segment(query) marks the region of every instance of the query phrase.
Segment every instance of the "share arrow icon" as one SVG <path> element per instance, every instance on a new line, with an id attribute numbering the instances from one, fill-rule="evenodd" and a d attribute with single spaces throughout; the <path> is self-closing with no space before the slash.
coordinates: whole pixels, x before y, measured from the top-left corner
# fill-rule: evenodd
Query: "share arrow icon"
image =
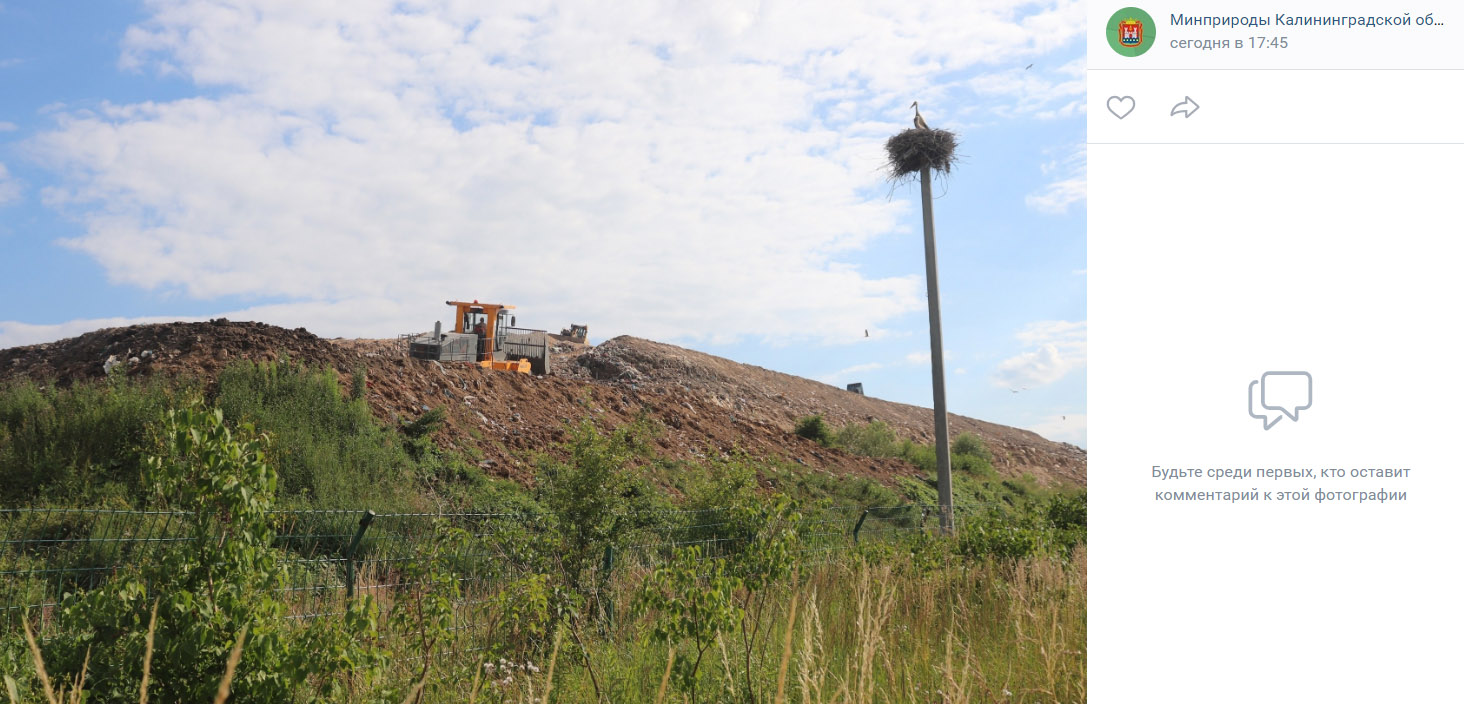
<path id="1" fill-rule="evenodd" d="M 1171 111 L 1171 116 L 1183 114 L 1186 119 L 1199 110 L 1200 106 L 1188 96 L 1185 96 L 1184 101 L 1174 106 Z"/>

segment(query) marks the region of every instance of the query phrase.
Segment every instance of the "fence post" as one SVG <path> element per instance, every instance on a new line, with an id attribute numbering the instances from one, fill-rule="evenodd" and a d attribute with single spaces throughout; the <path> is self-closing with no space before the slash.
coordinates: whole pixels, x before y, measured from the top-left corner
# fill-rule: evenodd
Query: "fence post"
<path id="1" fill-rule="evenodd" d="M 366 510 L 360 519 L 358 530 L 346 551 L 346 594 L 348 599 L 354 598 L 355 590 L 355 553 L 366 531 L 376 515 L 373 510 Z"/>
<path id="2" fill-rule="evenodd" d="M 614 550 L 613 545 L 607 544 L 604 551 L 601 569 L 600 585 L 598 599 L 607 627 L 613 629 L 615 620 L 615 610 L 613 601 L 607 596 L 611 574 L 614 564 Z"/>
<path id="3" fill-rule="evenodd" d="M 860 531 L 865 521 L 869 514 L 869 509 L 865 509 L 856 523 L 853 529 L 852 537 L 855 544 L 858 544 Z"/>

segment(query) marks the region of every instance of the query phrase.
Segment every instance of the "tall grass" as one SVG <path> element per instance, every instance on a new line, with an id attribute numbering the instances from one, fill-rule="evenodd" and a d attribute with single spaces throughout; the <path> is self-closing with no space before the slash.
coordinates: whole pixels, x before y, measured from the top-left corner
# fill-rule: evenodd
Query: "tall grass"
<path id="1" fill-rule="evenodd" d="M 781 585 L 776 607 L 763 613 L 767 647 L 754 650 L 753 676 L 771 701 L 841 704 L 888 702 L 1082 702 L 1086 695 L 1086 574 L 1084 553 L 1080 550 L 1072 560 L 1036 559 L 1011 564 L 954 562 L 933 571 L 916 571 L 907 554 L 880 561 L 856 560 L 806 567 L 799 582 Z M 587 658 L 562 662 L 553 685 L 557 702 L 594 702 L 597 688 L 612 702 L 683 701 L 682 694 L 666 691 L 670 671 L 667 648 L 639 637 L 648 624 L 642 620 L 626 620 L 587 644 Z M 726 652 L 733 645 L 729 633 L 722 649 L 713 648 L 712 665 L 700 673 L 700 701 L 748 701 L 739 686 L 741 659 Z M 466 698 L 469 681 L 444 676 L 430 685 L 441 699 Z M 599 685 L 591 683 L 591 666 Z"/>
<path id="2" fill-rule="evenodd" d="M 137 496 L 147 426 L 189 389 L 178 389 L 158 379 L 134 380 L 119 375 L 99 382 L 79 382 L 66 388 L 23 379 L 0 387 L 0 501 L 7 505 L 65 502 L 70 504 L 125 503 Z"/>
<path id="3" fill-rule="evenodd" d="M 250 422 L 271 437 L 269 456 L 280 477 L 281 496 L 291 505 L 330 508 L 369 506 L 385 511 L 404 506 L 415 492 L 419 463 L 404 450 L 401 436 L 378 425 L 365 401 L 344 394 L 333 370 L 311 370 L 302 365 L 288 362 L 243 363 L 228 366 L 218 377 L 216 404 L 232 422 Z"/>
<path id="4" fill-rule="evenodd" d="M 1086 696 L 1086 564 L 1081 549 L 1072 560 L 1038 559 L 1014 563 L 952 563 L 931 571 L 918 571 L 904 554 L 880 561 L 854 560 L 804 568 L 801 579 L 781 585 L 775 607 L 764 613 L 768 647 L 754 651 L 753 674 L 771 700 L 815 704 L 872 704 L 878 702 L 1043 702 L 1082 702 Z M 340 701 L 375 702 L 391 692 L 408 692 L 408 700 L 508 702 L 629 702 L 690 701 L 669 685 L 668 648 L 640 638 L 648 617 L 582 629 L 582 649 L 563 630 L 540 640 L 540 651 L 512 659 L 485 659 L 484 653 L 496 653 L 492 642 L 467 633 L 425 673 L 410 636 L 400 633 L 382 634 L 393 659 L 388 672 L 372 681 L 359 680 Z M 726 639 L 699 679 L 700 702 L 748 701 L 738 685 L 741 659 L 727 654 L 732 642 Z M 30 673 L 22 673 L 23 689 L 46 696 L 38 647 Z M 64 688 L 70 693 L 86 683 L 84 673 L 72 674 Z M 228 681 L 232 668 L 211 677 Z"/>
<path id="5" fill-rule="evenodd" d="M 469 499 L 502 493 L 478 472 L 462 473 L 463 459 L 434 451 L 429 440 L 418 442 L 429 451 L 408 453 L 406 436 L 376 421 L 364 400 L 343 393 L 334 371 L 310 369 L 298 364 L 239 362 L 223 370 L 214 386 L 206 387 L 196 380 L 114 377 L 59 386 L 22 380 L 0 387 L 0 503 L 7 506 L 40 505 L 135 507 L 144 504 L 141 458 L 155 447 L 148 428 L 166 410 L 203 395 L 224 412 L 231 425 L 249 421 L 272 438 L 268 459 L 279 471 L 285 504 L 299 508 L 371 507 L 379 511 L 415 508 L 453 498 L 454 487 L 444 487 L 444 477 L 467 484 Z"/>

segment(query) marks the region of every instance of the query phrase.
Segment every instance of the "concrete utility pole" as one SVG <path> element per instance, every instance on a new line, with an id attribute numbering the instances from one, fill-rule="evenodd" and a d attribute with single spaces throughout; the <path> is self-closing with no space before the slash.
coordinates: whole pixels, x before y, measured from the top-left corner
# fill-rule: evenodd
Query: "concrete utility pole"
<path id="1" fill-rule="evenodd" d="M 926 274 L 931 350 L 931 360 L 937 468 L 938 496 L 941 531 L 947 535 L 954 535 L 953 501 L 943 358 L 943 350 L 931 187 L 931 177 L 929 165 L 921 168 L 921 182 Z"/>
<path id="2" fill-rule="evenodd" d="M 915 129 L 907 129 L 888 139 L 885 146 L 889 159 L 887 166 L 891 182 L 900 183 L 919 171 L 921 183 L 927 290 L 928 302 L 937 464 L 938 496 L 941 532 L 947 536 L 955 533 L 949 448 L 948 423 L 945 393 L 943 351 L 932 201 L 931 174 L 932 169 L 949 174 L 956 157 L 956 136 L 950 131 L 929 128 L 915 101 L 911 107 L 916 109 Z"/>

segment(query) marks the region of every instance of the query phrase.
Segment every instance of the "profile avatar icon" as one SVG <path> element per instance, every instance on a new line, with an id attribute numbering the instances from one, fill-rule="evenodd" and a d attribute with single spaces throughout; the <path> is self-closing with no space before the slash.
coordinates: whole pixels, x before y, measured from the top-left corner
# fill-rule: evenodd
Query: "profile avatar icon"
<path id="1" fill-rule="evenodd" d="M 1125 7 L 1114 13 L 1107 24 L 1105 32 L 1110 46 L 1121 55 L 1129 57 L 1136 57 L 1146 52 L 1153 46 L 1156 34 L 1156 26 L 1151 16 L 1138 7 Z"/>

